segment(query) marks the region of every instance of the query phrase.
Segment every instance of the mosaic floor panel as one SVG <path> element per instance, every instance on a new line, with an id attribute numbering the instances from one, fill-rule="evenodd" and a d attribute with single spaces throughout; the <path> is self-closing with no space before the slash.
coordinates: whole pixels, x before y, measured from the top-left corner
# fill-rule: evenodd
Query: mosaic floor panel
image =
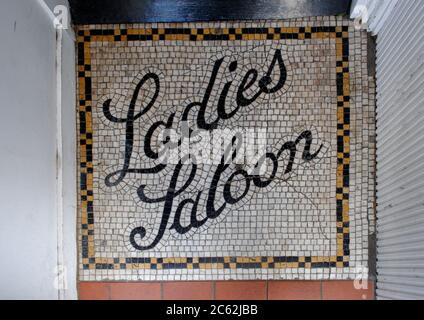
<path id="1" fill-rule="evenodd" d="M 367 74 L 367 34 L 354 28 L 351 22 L 340 17 L 315 17 L 283 21 L 109 25 L 88 25 L 77 28 L 77 46 L 79 149 L 79 277 L 81 281 L 131 280 L 320 279 L 354 279 L 366 271 L 368 260 L 368 234 L 373 231 L 375 102 L 373 78 Z"/>

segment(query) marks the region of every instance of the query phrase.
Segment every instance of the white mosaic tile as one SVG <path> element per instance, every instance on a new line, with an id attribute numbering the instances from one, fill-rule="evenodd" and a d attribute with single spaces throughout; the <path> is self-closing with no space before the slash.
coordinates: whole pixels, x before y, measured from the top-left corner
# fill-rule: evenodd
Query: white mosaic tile
<path id="1" fill-rule="evenodd" d="M 368 262 L 368 236 L 374 226 L 374 110 L 375 86 L 367 71 L 367 34 L 354 29 L 350 22 L 338 17 L 316 17 L 283 21 L 274 21 L 83 26 L 78 30 L 78 110 L 80 130 L 80 212 L 79 216 L 80 280 L 147 280 L 306 279 L 353 279 Z M 215 163 L 166 163 L 156 158 L 155 152 L 165 144 L 159 136 L 160 128 L 180 129 L 184 119 L 197 134 L 212 133 L 212 143 L 232 130 L 250 129 L 263 134 L 267 158 L 265 171 L 258 175 L 252 173 L 248 164 L 232 163 L 226 166 Z M 200 153 L 208 150 L 208 141 L 193 139 Z"/>

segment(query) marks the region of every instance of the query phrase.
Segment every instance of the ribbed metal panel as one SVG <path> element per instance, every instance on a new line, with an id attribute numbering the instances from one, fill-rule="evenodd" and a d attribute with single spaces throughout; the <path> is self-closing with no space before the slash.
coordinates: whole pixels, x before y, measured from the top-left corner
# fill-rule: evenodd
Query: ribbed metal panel
<path id="1" fill-rule="evenodd" d="M 424 299 L 424 93 L 424 25 L 423 21 L 424 11 L 424 1 L 420 0 L 399 0 L 388 18 L 380 28 L 377 39 L 377 292 L 377 299 Z"/>

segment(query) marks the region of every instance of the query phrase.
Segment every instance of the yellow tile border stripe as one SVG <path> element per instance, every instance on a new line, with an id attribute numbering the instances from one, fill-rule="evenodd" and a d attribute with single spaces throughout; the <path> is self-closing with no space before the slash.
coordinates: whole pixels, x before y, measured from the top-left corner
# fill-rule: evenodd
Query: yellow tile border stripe
<path id="1" fill-rule="evenodd" d="M 293 268 L 334 267 L 340 268 L 349 266 L 348 242 L 349 238 L 349 185 L 346 187 L 345 170 L 350 163 L 350 121 L 346 120 L 350 111 L 350 81 L 348 52 L 346 53 L 349 43 L 347 27 L 339 27 L 237 28 L 203 28 L 191 29 L 166 28 L 116 29 L 110 30 L 95 29 L 78 31 L 78 63 L 77 67 L 78 77 L 78 103 L 80 131 L 80 140 L 79 157 L 80 161 L 81 231 L 80 237 L 81 245 L 81 261 L 85 269 L 162 269 L 171 265 L 189 269 L 227 268 L 232 269 L 252 265 L 253 267 L 278 269 Z M 211 262 L 201 262 L 204 258 L 151 258 L 149 263 L 127 262 L 133 260 L 144 261 L 148 258 L 101 258 L 95 257 L 94 239 L 93 189 L 92 140 L 93 135 L 92 120 L 92 99 L 89 91 L 91 80 L 91 73 L 86 70 L 86 66 L 91 66 L 91 42 L 138 41 L 154 41 L 173 40 L 177 41 L 248 40 L 270 40 L 293 39 L 304 40 L 325 38 L 336 39 L 336 55 L 337 65 L 335 70 L 339 76 L 337 85 L 343 87 L 343 93 L 338 95 L 337 117 L 338 121 L 338 148 L 343 148 L 342 152 L 337 153 L 338 161 L 336 183 L 337 192 L 335 201 L 341 201 L 341 205 L 338 210 L 337 230 L 342 229 L 337 234 L 337 256 L 297 257 L 228 257 L 210 258 Z M 88 145 L 91 151 L 89 155 Z M 212 262 L 216 260 L 221 262 Z"/>

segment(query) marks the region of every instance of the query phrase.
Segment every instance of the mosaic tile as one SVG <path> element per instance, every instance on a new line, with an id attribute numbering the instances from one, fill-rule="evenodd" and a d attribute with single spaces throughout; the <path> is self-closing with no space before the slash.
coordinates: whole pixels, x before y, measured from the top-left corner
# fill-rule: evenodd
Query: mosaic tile
<path id="1" fill-rule="evenodd" d="M 79 26 L 77 47 L 79 150 L 79 276 L 81 281 L 120 280 L 146 280 L 309 279 L 353 279 L 368 265 L 368 235 L 373 231 L 374 189 L 374 111 L 375 87 L 367 69 L 367 34 L 354 29 L 352 23 L 339 17 L 315 17 L 283 21 L 247 21 L 195 23 L 110 25 Z M 210 162 L 209 146 L 227 136 L 230 130 L 254 133 L 254 138 L 243 145 L 244 151 L 263 145 L 263 151 L 253 163 L 222 162 L 225 148 Z M 184 123 L 188 123 L 189 134 L 198 134 L 196 154 L 204 162 L 164 161 L 158 151 L 165 146 L 170 150 L 182 149 L 185 140 L 159 134 L 164 127 L 182 133 Z M 256 162 L 262 171 L 251 170 Z"/>

